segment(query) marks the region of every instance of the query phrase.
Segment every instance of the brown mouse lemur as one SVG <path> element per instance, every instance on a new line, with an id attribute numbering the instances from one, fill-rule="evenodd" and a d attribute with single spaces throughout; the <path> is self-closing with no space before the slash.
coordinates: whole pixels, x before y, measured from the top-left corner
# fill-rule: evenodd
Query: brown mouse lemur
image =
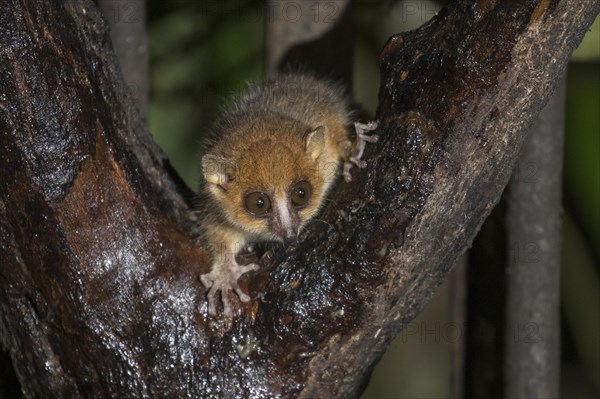
<path id="1" fill-rule="evenodd" d="M 258 241 L 286 241 L 294 239 L 302 227 L 317 214 L 329 189 L 341 173 L 348 183 L 352 178 L 350 171 L 353 165 L 364 169 L 366 163 L 361 159 L 366 142 L 377 142 L 377 136 L 366 134 L 378 126 L 374 121 L 366 124 L 354 122 L 347 97 L 338 85 L 301 74 L 293 74 L 279 77 L 262 85 L 252 86 L 226 109 L 216 126 L 202 161 L 203 180 L 199 196 L 202 219 L 201 232 L 209 246 L 212 257 L 212 267 L 210 272 L 201 276 L 201 281 L 208 290 L 208 310 L 211 315 L 216 314 L 217 295 L 220 290 L 225 315 L 230 316 L 229 291 L 235 291 L 242 303 L 251 299 L 238 287 L 238 278 L 246 272 L 259 269 L 256 264 L 238 265 L 235 255 L 245 246 Z M 349 128 L 353 123 L 357 138 L 351 139 Z"/>

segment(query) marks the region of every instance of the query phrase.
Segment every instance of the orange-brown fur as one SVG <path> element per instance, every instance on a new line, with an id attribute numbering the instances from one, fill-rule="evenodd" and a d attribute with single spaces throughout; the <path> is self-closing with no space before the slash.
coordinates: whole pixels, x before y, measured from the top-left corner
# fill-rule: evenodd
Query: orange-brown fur
<path id="1" fill-rule="evenodd" d="M 346 98 L 338 86 L 303 75 L 288 75 L 263 85 L 250 88 L 248 93 L 237 99 L 225 113 L 215 129 L 215 137 L 202 161 L 204 182 L 200 195 L 204 212 L 203 232 L 213 255 L 213 266 L 210 273 L 202 276 L 203 283 L 209 288 L 209 313 L 215 314 L 215 294 L 220 290 L 226 314 L 231 314 L 226 291 L 235 290 L 242 301 L 250 299 L 237 288 L 237 278 L 245 272 L 256 269 L 255 265 L 240 267 L 235 260 L 235 254 L 248 243 L 269 240 L 283 241 L 290 238 L 290 232 L 297 233 L 319 210 L 330 187 L 339 174 L 340 165 L 351 157 L 353 146 L 348 132 L 351 116 Z M 251 215 L 244 204 L 246 194 L 257 191 L 266 193 L 272 201 L 272 209 L 264 218 Z M 305 207 L 298 209 L 290 202 L 290 189 L 297 181 L 308 181 L 312 187 L 312 193 Z"/>

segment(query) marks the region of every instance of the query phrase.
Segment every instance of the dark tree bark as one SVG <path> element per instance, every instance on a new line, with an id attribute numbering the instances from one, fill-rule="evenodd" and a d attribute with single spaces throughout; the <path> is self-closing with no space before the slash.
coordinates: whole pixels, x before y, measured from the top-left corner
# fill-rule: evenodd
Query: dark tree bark
<path id="1" fill-rule="evenodd" d="M 545 102 L 573 50 L 600 9 L 597 1 L 563 0 L 532 2 L 457 1 L 420 30 L 392 37 L 382 51 L 378 143 L 368 150 L 369 169 L 356 174 L 353 184 L 340 184 L 322 218 L 308 228 L 298 243 L 261 260 L 264 268 L 247 278 L 243 287 L 256 299 L 240 306 L 232 326 L 217 317 L 208 317 L 203 288 L 197 276 L 210 268 L 206 251 L 189 236 L 194 219 L 184 198 L 190 192 L 179 182 L 132 107 L 117 67 L 104 21 L 91 1 L 3 0 L 0 4 L 0 229 L 1 246 L 0 293 L 0 334 L 3 346 L 9 350 L 25 394 L 30 397 L 356 397 L 370 371 L 394 335 L 419 312 L 469 243 L 505 187 L 527 128 Z"/>

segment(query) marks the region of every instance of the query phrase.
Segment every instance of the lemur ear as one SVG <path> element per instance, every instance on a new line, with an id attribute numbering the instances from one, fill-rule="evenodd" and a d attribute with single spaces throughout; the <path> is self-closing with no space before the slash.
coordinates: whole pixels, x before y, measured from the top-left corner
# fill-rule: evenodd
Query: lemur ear
<path id="1" fill-rule="evenodd" d="M 326 128 L 323 126 L 319 126 L 316 128 L 306 133 L 305 138 L 305 149 L 306 153 L 310 156 L 313 161 L 317 159 L 323 150 L 325 143 L 325 134 Z"/>
<path id="2" fill-rule="evenodd" d="M 203 176 L 206 182 L 217 185 L 226 191 L 228 184 L 236 178 L 235 167 L 231 162 L 222 157 L 209 154 L 203 156 L 202 161 L 202 170 Z"/>

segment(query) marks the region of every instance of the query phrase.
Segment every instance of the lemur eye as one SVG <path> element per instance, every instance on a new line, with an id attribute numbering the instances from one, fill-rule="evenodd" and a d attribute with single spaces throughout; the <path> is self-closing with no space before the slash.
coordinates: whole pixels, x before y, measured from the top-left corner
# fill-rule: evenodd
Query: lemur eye
<path id="1" fill-rule="evenodd" d="M 246 195 L 244 199 L 244 203 L 247 211 L 251 214 L 255 216 L 263 216 L 270 210 L 271 206 L 271 201 L 268 195 L 264 193 L 260 192 L 253 192 Z"/>
<path id="2" fill-rule="evenodd" d="M 308 202 L 311 196 L 312 188 L 310 184 L 306 181 L 299 181 L 294 184 L 291 189 L 291 200 L 293 204 L 296 208 L 301 208 L 305 206 Z"/>

